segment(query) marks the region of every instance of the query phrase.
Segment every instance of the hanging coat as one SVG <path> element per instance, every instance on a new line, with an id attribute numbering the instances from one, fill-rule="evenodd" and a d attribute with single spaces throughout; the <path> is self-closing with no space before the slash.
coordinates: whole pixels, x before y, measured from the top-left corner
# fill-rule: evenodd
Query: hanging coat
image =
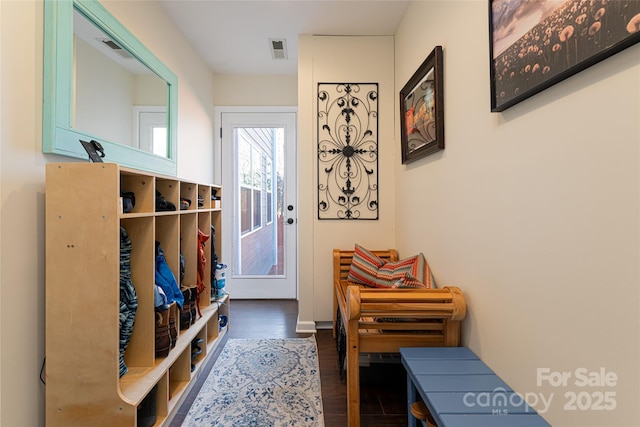
<path id="1" fill-rule="evenodd" d="M 120 227 L 120 292 L 119 325 L 119 376 L 122 377 L 128 370 L 124 360 L 124 355 L 131 337 L 138 305 L 138 299 L 135 288 L 131 280 L 130 262 L 132 245 L 129 237 L 125 228 Z"/>
<path id="2" fill-rule="evenodd" d="M 163 250 L 160 245 L 160 242 L 156 241 L 156 252 L 155 275 L 155 279 L 156 285 L 160 286 L 164 292 L 167 298 L 167 304 L 170 304 L 175 301 L 178 306 L 182 308 L 184 301 L 184 297 L 178 285 L 175 277 L 168 265 L 165 258 Z"/>
<path id="3" fill-rule="evenodd" d="M 200 297 L 201 293 L 205 290 L 204 277 L 205 279 L 205 267 L 207 259 L 205 253 L 205 245 L 208 240 L 210 236 L 205 234 L 200 230 L 198 228 L 198 252 L 197 275 L 197 306 L 198 314 L 201 315 L 200 310 Z"/>

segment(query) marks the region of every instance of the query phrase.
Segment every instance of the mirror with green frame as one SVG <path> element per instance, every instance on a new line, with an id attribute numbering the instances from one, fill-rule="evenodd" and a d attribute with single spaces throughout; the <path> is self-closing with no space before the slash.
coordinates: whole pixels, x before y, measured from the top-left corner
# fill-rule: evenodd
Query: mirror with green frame
<path id="1" fill-rule="evenodd" d="M 103 145 L 105 154 L 104 161 L 118 163 L 124 166 L 170 175 L 176 175 L 177 77 L 98 2 L 93 0 L 45 1 L 45 52 L 43 126 L 43 152 L 82 158 L 88 158 L 80 141 L 94 140 Z"/>

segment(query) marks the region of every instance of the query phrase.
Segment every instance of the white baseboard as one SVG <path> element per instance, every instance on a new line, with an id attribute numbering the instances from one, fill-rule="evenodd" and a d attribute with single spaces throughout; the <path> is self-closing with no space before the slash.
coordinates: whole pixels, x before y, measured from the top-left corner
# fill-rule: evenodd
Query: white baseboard
<path id="1" fill-rule="evenodd" d="M 333 329 L 333 322 L 331 321 L 317 321 L 316 324 L 316 329 L 329 329 L 329 330 Z"/>
<path id="2" fill-rule="evenodd" d="M 298 318 L 296 325 L 296 333 L 312 333 L 312 334 L 316 333 L 316 323 L 313 321 L 301 321 L 299 317 Z"/>

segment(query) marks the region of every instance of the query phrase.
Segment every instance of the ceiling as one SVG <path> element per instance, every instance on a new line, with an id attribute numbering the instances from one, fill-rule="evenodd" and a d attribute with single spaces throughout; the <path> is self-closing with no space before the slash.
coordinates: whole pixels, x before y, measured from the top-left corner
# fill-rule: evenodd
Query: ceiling
<path id="1" fill-rule="evenodd" d="M 298 35 L 326 35 L 359 36 L 394 35 L 409 2 L 404 0 L 297 0 L 293 1 L 263 0 L 254 1 L 244 0 L 160 0 L 160 4 L 215 74 L 297 74 L 297 55 Z M 270 39 L 286 39 L 287 59 L 272 59 Z"/>

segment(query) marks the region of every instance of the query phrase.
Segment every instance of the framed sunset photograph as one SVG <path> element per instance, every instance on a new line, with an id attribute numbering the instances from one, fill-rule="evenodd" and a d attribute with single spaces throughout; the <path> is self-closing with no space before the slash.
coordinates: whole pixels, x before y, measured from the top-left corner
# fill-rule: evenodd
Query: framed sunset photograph
<path id="1" fill-rule="evenodd" d="M 491 112 L 500 112 L 640 41 L 640 0 L 489 0 L 490 69 L 491 87 Z"/>

